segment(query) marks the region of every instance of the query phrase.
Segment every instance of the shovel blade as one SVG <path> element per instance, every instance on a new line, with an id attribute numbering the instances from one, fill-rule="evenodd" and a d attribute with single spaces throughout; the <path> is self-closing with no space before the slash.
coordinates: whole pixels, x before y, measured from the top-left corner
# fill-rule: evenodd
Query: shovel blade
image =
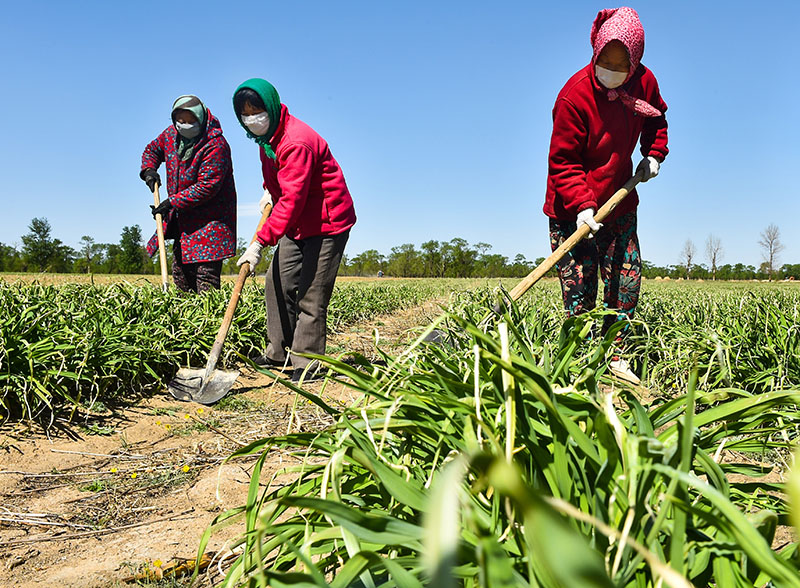
<path id="1" fill-rule="evenodd" d="M 199 369 L 181 368 L 175 377 L 168 385 L 168 390 L 174 398 L 183 401 L 189 401 L 207 405 L 213 404 L 225 396 L 234 384 L 240 373 L 239 371 L 232 371 L 214 370 L 209 377 L 205 378 L 206 369 Z"/>

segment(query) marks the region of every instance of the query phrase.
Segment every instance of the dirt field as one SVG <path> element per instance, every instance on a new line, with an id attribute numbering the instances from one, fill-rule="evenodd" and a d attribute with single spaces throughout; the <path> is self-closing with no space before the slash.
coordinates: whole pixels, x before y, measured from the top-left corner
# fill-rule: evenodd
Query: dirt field
<path id="1" fill-rule="evenodd" d="M 133 406 L 76 418 L 72 424 L 57 422 L 47 431 L 5 426 L 0 433 L 0 495 L 0 586 L 106 587 L 131 585 L 180 586 L 175 580 L 156 582 L 144 579 L 176 562 L 195 557 L 201 535 L 219 514 L 245 503 L 254 459 L 222 463 L 238 447 L 265 436 L 300 430 L 315 430 L 327 425 L 329 417 L 314 405 L 290 392 L 280 381 L 251 370 L 243 373 L 232 392 L 213 408 L 177 402 L 164 393 Z M 431 303 L 360 325 L 329 339 L 329 354 L 356 351 L 374 357 L 374 330 L 379 331 L 382 349 L 395 352 L 411 339 L 414 327 L 425 324 L 438 314 L 438 302 Z M 357 398 L 344 382 L 315 382 L 306 386 L 331 405 L 347 406 Z M 206 552 L 224 560 L 243 528 L 242 520 L 213 534 Z M 291 455 L 276 452 L 268 457 L 260 481 L 262 485 L 282 483 L 272 479 L 278 470 L 295 462 Z M 211 565 L 203 584 L 220 575 L 216 565 Z M 138 575 L 143 579 L 125 584 Z"/>

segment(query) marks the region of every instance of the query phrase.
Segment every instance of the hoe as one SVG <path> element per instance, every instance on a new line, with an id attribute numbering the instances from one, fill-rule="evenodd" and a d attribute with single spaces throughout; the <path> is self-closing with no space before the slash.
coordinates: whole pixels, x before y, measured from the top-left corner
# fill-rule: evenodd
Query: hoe
<path id="1" fill-rule="evenodd" d="M 570 251 L 590 233 L 589 225 L 582 225 L 568 238 L 548 257 L 509 292 L 509 296 L 512 301 L 516 301 L 522 296 L 537 282 Z M 641 172 L 638 172 L 601 207 L 594 216 L 594 220 L 599 223 L 605 219 L 633 189 L 641 180 Z M 499 306 L 495 306 L 495 312 L 500 313 Z"/>
<path id="2" fill-rule="evenodd" d="M 582 240 L 588 236 L 590 229 L 588 225 L 582 225 L 569 237 L 548 257 L 516 285 L 508 294 L 508 298 L 512 301 L 517 301 L 570 251 Z M 641 180 L 641 174 L 637 173 L 630 179 L 598 210 L 594 217 L 595 222 L 600 223 L 616 208 Z M 429 334 L 425 336 L 424 341 L 434 344 L 440 344 L 446 340 L 446 335 L 441 329 L 433 329 Z M 482 319 L 481 324 L 502 313 L 501 303 L 497 303 L 492 310 Z"/>
<path id="3" fill-rule="evenodd" d="M 209 355 L 205 369 L 180 368 L 174 379 L 168 384 L 168 391 L 178 400 L 195 402 L 207 405 L 214 403 L 226 395 L 240 374 L 239 370 L 227 371 L 215 369 L 218 361 L 229 329 L 245 282 L 251 271 L 249 263 L 244 263 L 241 267 L 221 325 Z M 264 210 L 256 231 L 256 235 L 270 214 L 272 207 L 269 203 Z M 251 242 L 256 240 L 255 234 Z"/>

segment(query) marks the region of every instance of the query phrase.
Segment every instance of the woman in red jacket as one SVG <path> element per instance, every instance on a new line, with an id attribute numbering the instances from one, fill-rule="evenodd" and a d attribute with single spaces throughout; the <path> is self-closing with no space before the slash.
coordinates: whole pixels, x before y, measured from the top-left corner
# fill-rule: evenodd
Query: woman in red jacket
<path id="1" fill-rule="evenodd" d="M 199 292 L 220 287 L 220 277 L 223 260 L 234 255 L 236 248 L 236 193 L 230 151 L 219 122 L 195 95 L 183 95 L 174 102 L 171 115 L 173 123 L 145 147 L 142 157 L 140 176 L 152 191 L 162 181 L 157 171 L 161 164 L 165 162 L 167 185 L 167 196 L 157 208 L 152 206 L 154 216 L 158 213 L 163 214 L 166 238 L 174 238 L 172 273 L 175 284 L 181 290 Z M 148 253 L 152 256 L 157 250 L 157 240 L 154 234 L 147 246 Z"/>
<path id="2" fill-rule="evenodd" d="M 356 222 L 354 206 L 341 169 L 323 138 L 307 125 L 290 114 L 273 86 L 264 79 L 253 78 L 240 85 L 233 97 L 234 110 L 247 135 L 259 145 L 265 194 L 260 203 L 262 211 L 270 199 L 273 203 L 272 213 L 259 232 L 256 239 L 238 261 L 238 266 L 248 261 L 253 269 L 260 262 L 262 247 L 277 245 L 267 275 L 265 294 L 267 309 L 269 344 L 265 353 L 255 361 L 262 365 L 285 366 L 288 352 L 293 369 L 293 381 L 317 377 L 310 359 L 298 354 L 325 354 L 327 311 L 341 259 L 351 228 Z"/>
<path id="3" fill-rule="evenodd" d="M 638 141 L 643 158 L 637 167 L 643 182 L 656 176 L 667 153 L 667 123 L 664 114 L 667 108 L 660 95 L 656 77 L 640 62 L 644 49 L 644 32 L 637 13 L 630 7 L 600 10 L 592 26 L 591 39 L 593 53 L 592 62 L 572 76 L 559 93 L 553 111 L 553 131 L 550 145 L 545 213 L 549 217 L 551 246 L 554 250 L 583 223 L 589 225 L 592 233 L 559 262 L 558 267 L 565 307 L 569 317 L 595 308 L 598 286 L 598 268 L 604 284 L 603 306 L 618 311 L 618 319 L 631 318 L 637 304 L 641 281 L 641 260 L 636 227 L 638 196 L 634 189 L 601 226 L 593 220 L 595 213 L 633 174 L 632 155 Z M 634 383 L 639 381 L 624 358 L 613 356 L 610 366 L 615 375 Z M 603 333 L 616 321 L 609 316 L 603 326 Z"/>

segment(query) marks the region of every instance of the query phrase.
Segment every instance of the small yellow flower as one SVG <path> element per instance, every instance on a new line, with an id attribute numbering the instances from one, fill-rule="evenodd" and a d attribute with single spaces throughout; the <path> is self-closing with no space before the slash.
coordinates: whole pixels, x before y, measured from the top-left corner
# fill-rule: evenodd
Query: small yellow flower
<path id="1" fill-rule="evenodd" d="M 186 419 L 190 419 L 191 417 L 191 415 L 187 414 L 185 414 L 184 418 Z"/>
<path id="2" fill-rule="evenodd" d="M 202 414 L 204 411 L 205 410 L 201 407 L 200 407 L 198 408 L 197 409 L 197 413 Z"/>
<path id="3" fill-rule="evenodd" d="M 153 564 L 155 567 L 159 567 L 159 569 L 162 565 L 162 561 L 159 559 L 158 559 L 154 561 Z"/>
<path id="4" fill-rule="evenodd" d="M 157 425 L 161 425 L 161 421 L 159 420 L 158 420 L 154 423 Z"/>
<path id="5" fill-rule="evenodd" d="M 189 467 L 188 465 L 184 465 L 182 468 L 182 470 L 184 473 L 188 472 L 190 468 Z"/>
<path id="6" fill-rule="evenodd" d="M 131 474 L 131 478 L 134 479 L 137 477 L 137 473 L 135 472 Z"/>
<path id="7" fill-rule="evenodd" d="M 110 470 L 111 473 L 114 474 L 112 473 L 117 473 L 118 469 L 116 467 L 112 467 Z"/>
<path id="8" fill-rule="evenodd" d="M 168 424 L 164 425 L 165 427 L 165 429 L 169 431 L 171 428 L 172 427 Z"/>

